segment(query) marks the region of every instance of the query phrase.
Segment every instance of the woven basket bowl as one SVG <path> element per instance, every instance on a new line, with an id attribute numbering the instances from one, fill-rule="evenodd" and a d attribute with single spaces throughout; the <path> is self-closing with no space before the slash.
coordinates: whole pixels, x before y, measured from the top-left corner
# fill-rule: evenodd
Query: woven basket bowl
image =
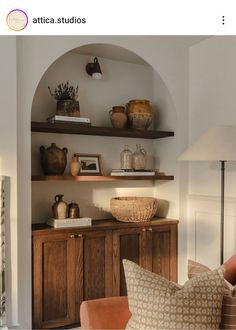
<path id="1" fill-rule="evenodd" d="M 110 204 L 111 210 L 112 215 L 118 220 L 124 222 L 145 222 L 150 220 L 155 215 L 157 208 L 157 199 L 152 197 L 117 197 L 115 198 L 111 198 Z"/>

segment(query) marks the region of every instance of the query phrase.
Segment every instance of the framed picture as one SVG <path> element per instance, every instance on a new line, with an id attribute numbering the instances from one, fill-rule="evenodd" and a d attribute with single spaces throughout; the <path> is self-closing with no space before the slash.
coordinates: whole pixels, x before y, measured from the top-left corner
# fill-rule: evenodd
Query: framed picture
<path id="1" fill-rule="evenodd" d="M 102 175 L 101 164 L 101 159 L 100 155 L 82 154 L 76 154 L 78 155 L 78 159 L 80 163 L 80 170 L 79 174 L 82 175 Z"/>

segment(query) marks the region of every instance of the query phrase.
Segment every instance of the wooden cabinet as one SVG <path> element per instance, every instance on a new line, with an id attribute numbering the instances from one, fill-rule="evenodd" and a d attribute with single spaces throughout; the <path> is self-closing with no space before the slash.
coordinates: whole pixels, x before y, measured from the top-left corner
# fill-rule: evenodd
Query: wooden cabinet
<path id="1" fill-rule="evenodd" d="M 117 230 L 113 232 L 113 295 L 126 295 L 127 293 L 123 268 L 122 263 L 122 259 L 128 259 L 138 264 L 142 267 L 163 276 L 172 281 L 177 281 L 177 226 L 166 225 L 161 226 L 150 225 L 140 228 L 133 228 Z"/>
<path id="2" fill-rule="evenodd" d="M 148 269 L 160 274 L 173 281 L 177 280 L 177 220 L 159 219 L 144 223 L 122 223 L 114 220 L 94 221 L 92 227 L 56 229 L 50 228 L 45 225 L 33 226 L 33 328 L 56 328 L 79 323 L 79 309 L 82 301 L 92 299 L 126 294 L 126 290 L 122 259 L 129 259 Z"/>
<path id="3" fill-rule="evenodd" d="M 94 299 L 112 295 L 112 231 L 95 231 L 84 233 L 73 231 L 67 233 L 55 231 L 42 235 L 34 235 L 33 241 L 33 328 L 53 328 L 73 324 L 79 322 L 79 311 L 80 305 L 83 300 Z"/>

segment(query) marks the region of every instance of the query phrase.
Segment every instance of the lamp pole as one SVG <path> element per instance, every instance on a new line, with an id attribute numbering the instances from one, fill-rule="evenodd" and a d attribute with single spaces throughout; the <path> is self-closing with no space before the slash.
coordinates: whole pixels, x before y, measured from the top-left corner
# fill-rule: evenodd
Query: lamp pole
<path id="1" fill-rule="evenodd" d="M 224 260 L 224 201 L 225 183 L 225 161 L 220 161 L 221 165 L 221 209 L 220 234 L 220 263 L 223 264 Z"/>

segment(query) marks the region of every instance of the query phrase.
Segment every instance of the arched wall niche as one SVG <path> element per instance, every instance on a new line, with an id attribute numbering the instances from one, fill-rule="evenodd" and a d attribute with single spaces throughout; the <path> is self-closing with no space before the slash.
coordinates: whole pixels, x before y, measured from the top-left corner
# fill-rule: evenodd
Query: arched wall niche
<path id="1" fill-rule="evenodd" d="M 159 74 L 155 72 L 151 66 L 138 55 L 122 47 L 106 44 L 88 44 L 74 49 L 64 54 L 54 61 L 45 72 L 39 82 L 34 95 L 31 115 L 33 121 L 45 121 L 47 117 L 56 113 L 56 100 L 49 94 L 48 85 L 53 90 L 58 83 L 69 81 L 74 86 L 78 85 L 81 116 L 90 118 L 94 126 L 110 126 L 109 111 L 113 105 L 124 105 L 131 99 L 148 99 L 152 102 L 155 117 L 153 125 L 154 129 L 164 129 L 168 126 L 175 131 L 176 114 L 172 99 L 166 86 Z M 135 182 L 121 183 L 112 185 L 90 184 L 63 183 L 63 188 L 60 182 L 55 186 L 48 183 L 36 182 L 32 183 L 32 219 L 33 223 L 42 222 L 51 215 L 51 205 L 54 199 L 54 195 L 60 192 L 64 194 L 67 201 L 75 200 L 79 203 L 82 215 L 97 218 L 110 218 L 109 206 L 110 198 L 117 195 L 145 195 L 149 196 L 155 194 L 155 187 L 146 182 L 139 183 Z M 72 156 L 75 152 L 101 155 L 103 173 L 108 176 L 112 168 L 120 168 L 119 156 L 126 143 L 134 152 L 137 143 L 141 143 L 147 152 L 147 168 L 160 168 L 160 155 L 156 153 L 156 145 L 153 141 L 122 138 L 115 138 L 84 136 L 78 136 L 32 133 L 32 175 L 43 174 L 40 166 L 39 149 L 41 145 L 47 147 L 54 141 L 61 148 L 66 147 L 68 151 L 65 174 L 70 175 L 69 164 Z M 104 77 L 100 80 L 93 80 L 85 71 L 86 64 L 91 61 L 97 55 Z M 173 120 L 172 124 L 169 117 Z"/>

